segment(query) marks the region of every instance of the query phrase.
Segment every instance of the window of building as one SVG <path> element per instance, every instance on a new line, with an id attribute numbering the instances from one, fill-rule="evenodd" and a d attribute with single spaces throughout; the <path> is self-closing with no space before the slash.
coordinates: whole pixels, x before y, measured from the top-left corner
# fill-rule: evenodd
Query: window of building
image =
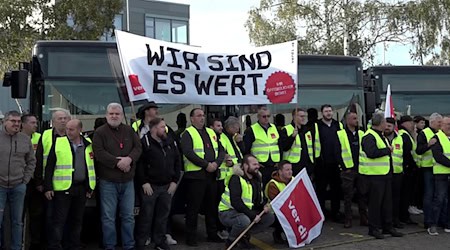
<path id="1" fill-rule="evenodd" d="M 187 44 L 187 27 L 188 25 L 186 21 L 173 20 L 172 23 L 172 42 Z"/>
<path id="2" fill-rule="evenodd" d="M 155 38 L 159 40 L 171 42 L 171 20 L 167 19 L 155 19 Z"/>
<path id="3" fill-rule="evenodd" d="M 154 23 L 155 19 L 151 17 L 147 17 L 146 15 L 145 20 L 145 36 L 152 38 L 155 38 L 155 25 Z"/>
<path id="4" fill-rule="evenodd" d="M 171 42 L 187 44 L 188 42 L 188 23 L 187 21 L 167 19 L 161 18 L 156 18 L 149 16 L 145 16 L 145 36 L 156 39 Z"/>
<path id="5" fill-rule="evenodd" d="M 113 21 L 114 29 L 118 30 L 122 30 L 123 28 L 123 14 L 116 14 Z M 103 41 L 115 41 L 115 37 L 113 33 L 113 29 L 110 29 L 112 30 L 106 32 L 101 36 L 100 40 Z"/>

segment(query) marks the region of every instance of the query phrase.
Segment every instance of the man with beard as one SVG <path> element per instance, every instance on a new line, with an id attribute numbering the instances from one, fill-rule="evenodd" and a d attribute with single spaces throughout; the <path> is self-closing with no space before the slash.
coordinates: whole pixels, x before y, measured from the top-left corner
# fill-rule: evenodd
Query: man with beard
<path id="1" fill-rule="evenodd" d="M 383 135 L 386 125 L 386 120 L 383 114 L 377 113 L 372 117 L 372 126 L 367 131 L 363 137 L 361 144 L 361 148 L 359 162 L 359 173 L 363 175 L 364 180 L 367 181 L 367 186 L 369 201 L 368 207 L 369 223 L 369 230 L 368 234 L 378 239 L 384 239 L 383 233 L 390 234 L 395 237 L 400 237 L 404 235 L 396 231 L 392 225 L 392 174 L 393 170 L 391 154 L 393 148 Z"/>
<path id="2" fill-rule="evenodd" d="M 124 117 L 122 105 L 116 103 L 110 103 L 107 107 L 106 115 L 107 123 L 96 130 L 93 142 L 93 148 L 96 159 L 96 173 L 99 178 L 98 184 L 100 196 L 101 216 L 104 248 L 108 250 L 116 248 L 117 240 L 115 220 L 117 215 L 117 207 L 120 211 L 122 248 L 126 250 L 134 249 L 135 245 L 134 236 L 134 214 L 135 196 L 133 179 L 135 174 L 135 165 L 140 156 L 142 151 L 139 137 L 129 125 L 121 124 Z"/>
<path id="3" fill-rule="evenodd" d="M 147 101 L 146 103 L 139 108 L 137 113 L 136 116 L 139 119 L 132 124 L 132 128 L 138 133 L 140 138 L 141 138 L 150 131 L 149 124 L 150 121 L 158 116 L 158 108 L 159 108 L 154 101 Z"/>
<path id="4" fill-rule="evenodd" d="M 241 165 L 235 165 L 233 168 L 233 174 L 226 183 L 226 188 L 219 205 L 219 218 L 223 225 L 231 229 L 226 244 L 227 249 L 237 237 L 249 226 L 253 220 L 256 224 L 250 229 L 250 233 L 255 233 L 267 230 L 270 225 L 274 222 L 274 215 L 270 213 L 270 205 L 265 205 L 262 193 L 262 189 L 261 176 L 259 172 L 260 165 L 256 157 L 252 155 L 245 155 Z M 251 248 L 249 233 L 241 239 L 240 245 L 244 248 Z M 258 215 L 263 211 L 265 212 L 262 216 Z"/>
<path id="5" fill-rule="evenodd" d="M 165 236 L 166 232 L 166 226 L 170 211 L 172 197 L 175 192 L 180 175 L 181 165 L 181 158 L 172 138 L 167 136 L 165 131 L 166 125 L 164 121 L 160 118 L 154 118 L 149 123 L 150 131 L 141 140 L 143 147 L 143 153 L 142 153 L 136 169 L 138 186 L 143 188 L 138 191 L 142 201 L 139 216 L 136 225 L 136 249 L 144 249 L 146 241 L 151 235 L 157 249 L 169 249 Z"/>
<path id="6" fill-rule="evenodd" d="M 196 108 L 190 112 L 191 122 L 192 126 L 188 127 L 181 138 L 181 145 L 184 158 L 184 168 L 185 172 L 184 177 L 187 192 L 186 221 L 186 229 L 187 233 L 186 242 L 188 246 L 197 246 L 197 226 L 198 214 L 202 205 L 205 210 L 205 220 L 207 236 L 207 240 L 211 242 L 224 242 L 217 234 L 217 208 L 216 204 L 217 196 L 217 184 L 218 168 L 222 163 L 225 157 L 225 153 L 215 132 L 209 128 L 205 128 L 205 116 L 203 110 Z"/>
<path id="7" fill-rule="evenodd" d="M 333 110 L 331 105 L 326 104 L 321 106 L 322 119 L 317 122 L 319 131 L 321 151 L 320 157 L 321 161 L 316 167 L 315 170 L 316 185 L 318 198 L 322 209 L 328 218 L 336 222 L 342 222 L 342 218 L 339 211 L 340 209 L 341 185 L 339 163 L 336 150 L 338 143 L 337 131 L 343 129 L 343 124 L 333 119 Z M 325 202 L 327 195 L 327 190 L 328 184 L 330 187 L 331 212 L 328 214 L 325 213 Z"/>

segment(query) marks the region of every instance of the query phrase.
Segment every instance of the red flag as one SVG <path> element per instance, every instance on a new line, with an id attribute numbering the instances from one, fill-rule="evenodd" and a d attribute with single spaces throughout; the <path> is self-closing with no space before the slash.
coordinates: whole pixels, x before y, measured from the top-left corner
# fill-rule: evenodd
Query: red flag
<path id="1" fill-rule="evenodd" d="M 387 90 L 386 96 L 385 109 L 385 118 L 392 117 L 390 118 L 395 118 L 394 107 L 392 100 L 390 84 L 389 83 Z"/>
<path id="2" fill-rule="evenodd" d="M 295 248 L 301 247 L 312 242 L 317 237 L 320 235 L 324 219 L 324 215 L 323 214 L 312 184 L 307 174 L 306 169 L 303 169 L 275 199 L 271 203 L 273 209 L 286 235 L 290 247 Z"/>

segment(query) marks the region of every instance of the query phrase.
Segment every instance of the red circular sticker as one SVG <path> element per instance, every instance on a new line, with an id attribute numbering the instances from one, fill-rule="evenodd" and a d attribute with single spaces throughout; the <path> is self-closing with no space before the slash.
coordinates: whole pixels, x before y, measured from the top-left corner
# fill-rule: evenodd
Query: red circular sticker
<path id="1" fill-rule="evenodd" d="M 266 81 L 265 90 L 267 97 L 271 103 L 290 103 L 294 97 L 295 93 L 295 83 L 291 76 L 287 73 L 282 71 L 278 71 L 271 74 Z"/>

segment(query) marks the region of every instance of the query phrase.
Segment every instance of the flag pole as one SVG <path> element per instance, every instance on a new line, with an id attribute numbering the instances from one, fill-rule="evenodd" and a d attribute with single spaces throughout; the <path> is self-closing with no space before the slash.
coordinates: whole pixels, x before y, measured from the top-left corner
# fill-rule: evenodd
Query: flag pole
<path id="1" fill-rule="evenodd" d="M 256 223 L 254 219 L 251 224 L 239 235 L 227 249 L 227 250 L 231 250 L 245 234 L 250 230 L 252 226 Z M 265 213 L 264 209 L 260 214 L 257 215 L 260 217 L 262 217 Z"/>

